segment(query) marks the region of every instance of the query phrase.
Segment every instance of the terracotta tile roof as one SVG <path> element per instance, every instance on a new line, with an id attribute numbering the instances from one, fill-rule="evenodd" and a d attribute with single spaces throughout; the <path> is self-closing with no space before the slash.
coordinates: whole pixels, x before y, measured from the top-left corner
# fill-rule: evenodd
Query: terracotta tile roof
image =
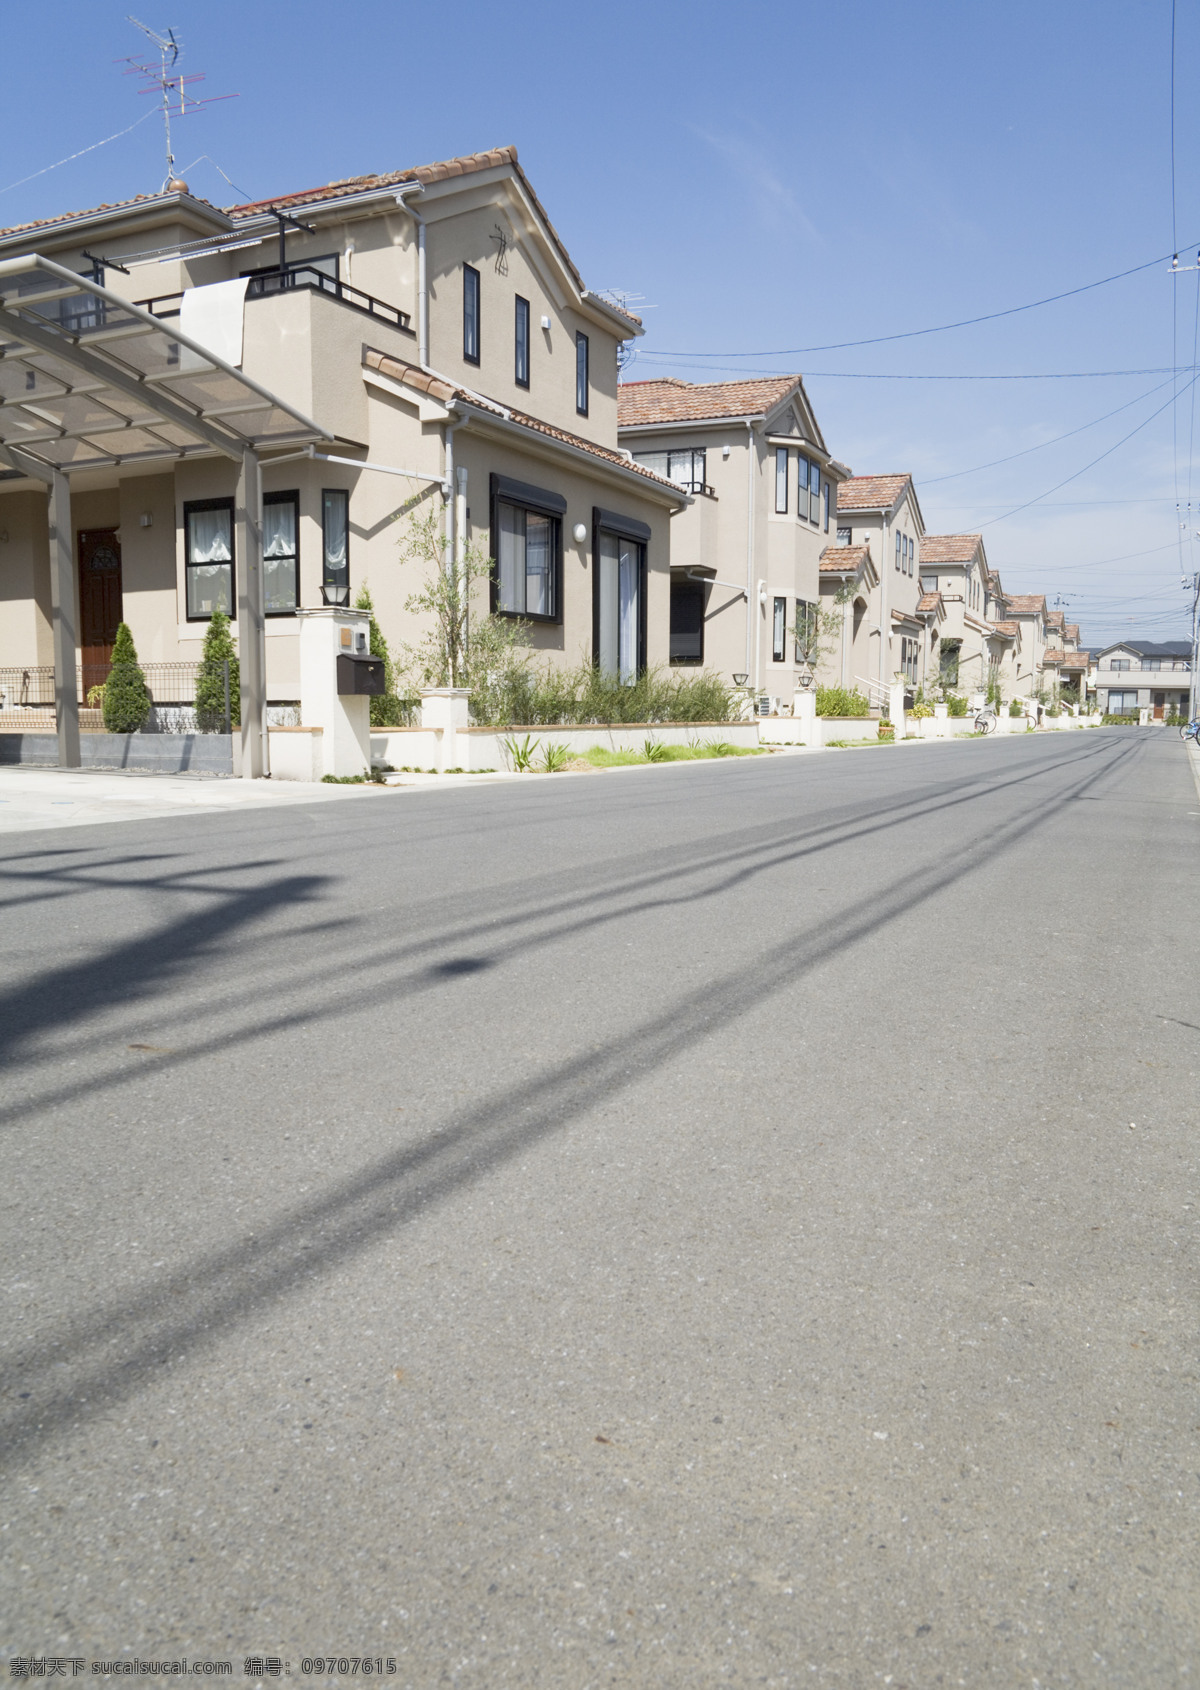
<path id="1" fill-rule="evenodd" d="M 870 559 L 870 548 L 866 545 L 826 547 L 820 555 L 819 568 L 821 573 L 843 573 L 856 571 L 866 561 Z"/>
<path id="2" fill-rule="evenodd" d="M 1046 651 L 1043 655 L 1042 661 L 1043 667 L 1048 666 L 1060 666 L 1063 662 L 1064 654 L 1059 650 L 1053 649 Z"/>
<path id="3" fill-rule="evenodd" d="M 935 612 L 942 605 L 942 596 L 940 591 L 924 593 L 919 600 L 916 608 L 919 614 Z"/>
<path id="4" fill-rule="evenodd" d="M 530 415 L 482 398 L 482 407 L 503 418 L 505 411 L 511 420 L 534 432 L 575 448 L 644 479 L 658 489 L 669 489 L 677 500 L 682 500 L 682 490 L 677 484 L 634 462 L 621 452 L 599 445 Z M 425 392 L 444 402 L 458 398 L 472 405 L 481 405 L 481 398 L 412 364 L 369 348 L 364 348 L 363 365 L 419 391 Z"/>
<path id="5" fill-rule="evenodd" d="M 693 384 L 673 377 L 623 383 L 618 387 L 618 426 L 765 415 L 801 383 L 799 374 L 724 382 Z"/>
<path id="6" fill-rule="evenodd" d="M 956 535 L 925 535 L 920 542 L 920 559 L 922 566 L 928 563 L 968 563 L 972 561 L 981 543 L 981 536 L 977 534 L 960 534 Z"/>
<path id="7" fill-rule="evenodd" d="M 1086 669 L 1089 665 L 1089 654 L 1079 651 L 1058 653 L 1063 668 L 1078 669 Z"/>
<path id="8" fill-rule="evenodd" d="M 1071 624 L 1065 625 L 1065 634 L 1067 638 L 1073 640 L 1077 645 L 1079 641 L 1079 625 Z"/>
<path id="9" fill-rule="evenodd" d="M 907 474 L 890 474 L 879 476 L 857 476 L 840 483 L 838 489 L 838 511 L 891 508 L 911 483 L 911 477 Z"/>
<path id="10" fill-rule="evenodd" d="M 0 229 L 0 239 L 31 230 L 63 225 L 107 211 L 117 211 L 142 204 L 170 199 L 175 199 L 180 196 L 161 192 L 141 194 L 113 202 L 106 202 L 94 207 L 75 210 Z M 186 197 L 217 212 L 219 210 L 212 203 L 188 192 Z"/>
<path id="11" fill-rule="evenodd" d="M 1046 611 L 1046 601 L 1044 595 L 1032 594 L 1016 595 L 1010 594 L 1006 596 L 1010 613 L 1023 614 L 1034 614 L 1040 611 L 1045 617 Z"/>
<path id="12" fill-rule="evenodd" d="M 1065 631 L 1065 617 L 1063 612 L 1059 611 L 1050 611 L 1048 610 L 1045 615 L 1045 623 L 1048 628 L 1056 628 L 1061 631 Z"/>
<path id="13" fill-rule="evenodd" d="M 1019 631 L 1019 623 L 1005 620 L 992 624 L 994 632 L 1010 638 L 1016 637 Z"/>

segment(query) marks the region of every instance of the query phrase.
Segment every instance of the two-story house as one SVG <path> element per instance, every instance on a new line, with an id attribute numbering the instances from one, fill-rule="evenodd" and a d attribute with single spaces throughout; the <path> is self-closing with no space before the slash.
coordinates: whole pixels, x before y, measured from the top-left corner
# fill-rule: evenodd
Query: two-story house
<path id="1" fill-rule="evenodd" d="M 118 621 L 128 622 L 144 660 L 194 662 L 215 608 L 233 615 L 242 663 L 244 745 L 255 773 L 264 767 L 268 708 L 294 708 L 299 695 L 298 617 L 309 607 L 346 605 L 366 583 L 393 647 L 416 642 L 424 626 L 404 605 L 426 583 L 397 544 L 412 513 L 436 512 L 447 568 L 458 567 L 469 544 L 493 560 L 478 608 L 520 619 L 539 658 L 567 665 L 590 659 L 623 678 L 668 659 L 670 516 L 690 495 L 617 447 L 617 351 L 642 325 L 585 285 L 510 147 L 434 165 L 345 180 L 261 203 L 217 209 L 174 180 L 164 192 L 0 233 L 0 590 L 0 666 L 56 664 L 61 718 L 77 707 L 84 665 L 102 679 Z"/>
<path id="2" fill-rule="evenodd" d="M 1021 647 L 1015 663 L 1012 684 L 1012 696 L 1032 698 L 1047 688 L 1047 670 L 1044 659 L 1047 648 L 1046 623 L 1047 607 L 1044 594 L 1006 594 L 1006 620 L 1017 624 L 1021 631 Z M 1049 685 L 1053 685 L 1054 673 L 1051 665 Z"/>
<path id="3" fill-rule="evenodd" d="M 1146 642 L 1135 640 L 1125 640 L 1100 649 L 1095 658 L 1095 680 L 1099 708 L 1103 714 L 1132 715 L 1148 709 L 1154 720 L 1162 720 L 1171 708 L 1187 716 L 1191 682 L 1191 647 L 1188 641 Z"/>
<path id="4" fill-rule="evenodd" d="M 874 707 L 886 704 L 893 681 L 900 677 L 912 692 L 937 677 L 939 629 L 946 613 L 936 593 L 925 595 L 919 575 L 924 523 L 912 478 L 907 474 L 847 477 L 838 487 L 836 549 L 852 548 L 858 558 L 851 574 L 840 567 L 842 560 L 831 551 L 822 558 L 821 581 L 826 603 L 844 605 L 847 634 L 839 650 L 827 660 L 822 679 L 864 691 Z M 867 564 L 875 585 L 869 586 Z M 850 667 L 848 683 L 841 678 Z M 862 547 L 870 556 L 861 558 Z"/>
<path id="5" fill-rule="evenodd" d="M 927 593 L 939 592 L 946 607 L 946 621 L 941 633 L 939 652 L 939 674 L 944 685 L 968 695 L 985 695 L 991 686 L 1000 682 L 1006 653 L 1014 639 L 988 619 L 988 584 L 992 576 L 981 535 L 973 534 L 925 536 L 921 545 L 920 579 Z"/>
<path id="6" fill-rule="evenodd" d="M 830 454 L 799 375 L 697 384 L 672 378 L 622 383 L 619 392 L 619 439 L 636 463 L 676 482 L 692 496 L 692 503 L 673 517 L 671 543 L 671 664 L 703 666 L 745 677 L 755 693 L 789 702 L 803 668 L 819 597 L 819 558 L 832 526 L 838 486 L 850 472 Z"/>

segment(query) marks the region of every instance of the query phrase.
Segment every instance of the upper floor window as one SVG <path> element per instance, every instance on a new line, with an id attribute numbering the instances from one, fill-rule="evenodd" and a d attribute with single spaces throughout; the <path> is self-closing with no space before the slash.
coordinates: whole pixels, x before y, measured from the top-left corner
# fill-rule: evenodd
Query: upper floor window
<path id="1" fill-rule="evenodd" d="M 1131 660 L 1127 658 L 1111 658 L 1107 667 L 1114 671 L 1128 671 L 1131 667 Z"/>
<path id="2" fill-rule="evenodd" d="M 788 486 L 788 463 L 789 453 L 786 447 L 776 448 L 775 505 L 776 513 L 786 513 L 789 507 Z"/>
<path id="3" fill-rule="evenodd" d="M 895 568 L 897 572 L 901 572 L 903 565 L 902 560 L 903 556 L 902 549 L 902 537 L 898 532 L 895 537 Z"/>
<path id="4" fill-rule="evenodd" d="M 661 475 L 694 493 L 703 493 L 706 488 L 706 448 L 687 448 L 633 453 L 635 462 Z"/>
<path id="5" fill-rule="evenodd" d="M 830 529 L 830 497 L 831 487 L 827 478 L 823 487 L 823 529 L 826 534 Z"/>
<path id="6" fill-rule="evenodd" d="M 589 351 L 588 336 L 578 331 L 576 337 L 576 408 L 578 414 L 587 416 L 589 407 Z"/>
<path id="7" fill-rule="evenodd" d="M 478 365 L 480 361 L 480 273 L 470 265 L 463 264 L 463 356 L 465 361 Z"/>
<path id="8" fill-rule="evenodd" d="M 298 606 L 298 520 L 299 498 L 297 491 L 263 494 L 263 582 L 265 615 L 272 616 L 294 614 Z"/>
<path id="9" fill-rule="evenodd" d="M 840 546 L 850 546 L 852 543 L 852 528 L 839 526 L 837 529 L 837 544 Z"/>
<path id="10" fill-rule="evenodd" d="M 810 463 L 809 472 L 809 499 L 808 518 L 814 524 L 818 524 L 820 520 L 822 485 L 821 471 L 816 463 Z"/>
<path id="11" fill-rule="evenodd" d="M 530 386 L 530 305 L 528 300 L 518 295 L 515 300 L 515 373 L 514 378 L 517 385 L 526 388 Z"/>
<path id="12" fill-rule="evenodd" d="M 349 603 L 348 534 L 348 491 L 340 489 L 325 489 L 322 495 L 323 558 L 322 589 L 325 604 L 343 606 Z"/>
<path id="13" fill-rule="evenodd" d="M 235 589 L 234 574 L 233 501 L 230 497 L 189 502 L 184 504 L 186 609 L 187 620 L 209 620 L 216 609 L 233 618 Z"/>

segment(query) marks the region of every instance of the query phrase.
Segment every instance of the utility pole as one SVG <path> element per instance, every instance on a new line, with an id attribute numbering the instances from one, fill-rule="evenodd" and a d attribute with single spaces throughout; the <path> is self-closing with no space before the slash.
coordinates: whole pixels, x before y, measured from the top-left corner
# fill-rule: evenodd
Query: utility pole
<path id="1" fill-rule="evenodd" d="M 1189 721 L 1196 719 L 1198 707 L 1198 684 L 1197 670 L 1200 659 L 1200 571 L 1189 578 L 1184 576 L 1182 585 L 1186 588 L 1190 588 L 1193 594 L 1192 615 L 1192 635 L 1189 686 Z"/>

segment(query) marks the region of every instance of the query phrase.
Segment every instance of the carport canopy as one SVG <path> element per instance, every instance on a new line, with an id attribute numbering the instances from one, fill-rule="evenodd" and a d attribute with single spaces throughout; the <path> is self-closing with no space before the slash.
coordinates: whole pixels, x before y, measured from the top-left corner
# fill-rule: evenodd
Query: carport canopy
<path id="1" fill-rule="evenodd" d="M 322 426 L 169 324 L 100 285 L 36 253 L 0 261 L 0 456 L 10 467 L 0 481 L 33 476 L 50 489 L 51 581 L 60 764 L 79 765 L 78 704 L 76 689 L 76 600 L 68 479 L 69 473 L 219 454 L 238 462 L 239 553 L 243 561 L 239 597 L 244 772 L 266 774 L 265 630 L 262 605 L 260 453 L 334 439 Z"/>

